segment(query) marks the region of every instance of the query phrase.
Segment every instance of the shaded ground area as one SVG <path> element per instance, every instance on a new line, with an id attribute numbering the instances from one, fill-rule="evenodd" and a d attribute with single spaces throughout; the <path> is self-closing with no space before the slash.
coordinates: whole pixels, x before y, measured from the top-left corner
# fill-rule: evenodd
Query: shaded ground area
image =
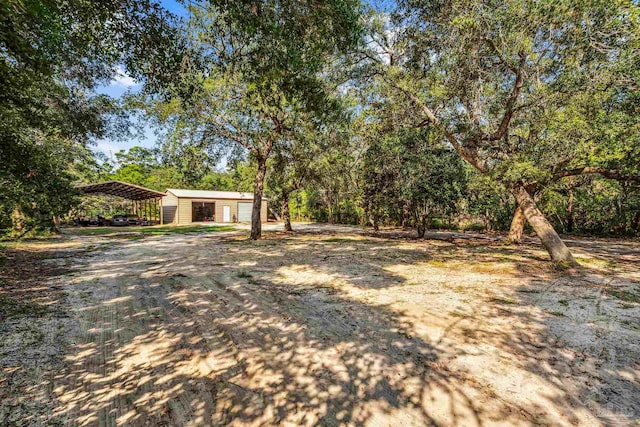
<path id="1" fill-rule="evenodd" d="M 128 238 L 132 239 L 155 235 L 183 234 L 198 233 L 206 233 L 226 231 L 233 231 L 237 228 L 232 224 L 216 224 L 210 223 L 206 224 L 182 225 L 181 226 L 169 225 L 141 226 L 120 226 L 98 227 L 74 227 L 65 229 L 64 234 L 72 236 L 85 236 L 89 235 L 100 236 L 104 236 L 114 238 Z"/>
<path id="2" fill-rule="evenodd" d="M 4 251 L 0 298 L 25 304 L 25 310 L 12 311 L 0 320 L 0 425 L 443 425 L 640 425 L 640 242 L 618 240 L 569 242 L 584 267 L 571 271 L 554 271 L 539 245 L 532 240 L 519 247 L 504 247 L 489 235 L 432 233 L 427 240 L 414 240 L 397 230 L 370 235 L 357 229 L 306 225 L 296 234 L 269 232 L 263 241 L 249 242 L 243 232 L 152 236 L 132 240 L 118 236 L 74 236 L 50 243 L 36 243 Z"/>

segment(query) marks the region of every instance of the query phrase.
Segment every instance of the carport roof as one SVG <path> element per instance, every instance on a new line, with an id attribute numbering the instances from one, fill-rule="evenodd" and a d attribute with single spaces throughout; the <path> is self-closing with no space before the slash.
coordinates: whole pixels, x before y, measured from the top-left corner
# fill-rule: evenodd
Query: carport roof
<path id="1" fill-rule="evenodd" d="M 165 197 L 165 193 L 160 192 L 143 187 L 119 181 L 109 181 L 105 182 L 75 186 L 75 187 L 86 194 L 99 194 L 116 196 L 131 200 L 141 200 Z"/>

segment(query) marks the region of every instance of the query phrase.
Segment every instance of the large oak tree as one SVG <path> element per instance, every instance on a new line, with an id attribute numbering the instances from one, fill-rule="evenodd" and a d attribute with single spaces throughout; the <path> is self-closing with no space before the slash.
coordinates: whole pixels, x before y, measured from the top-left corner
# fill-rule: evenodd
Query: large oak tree
<path id="1" fill-rule="evenodd" d="M 321 122 L 339 111 L 339 105 L 332 96 L 333 89 L 326 78 L 327 64 L 355 45 L 359 39 L 359 3 L 353 0 L 309 1 L 244 1 L 232 2 L 214 0 L 191 2 L 189 6 L 190 15 L 186 30 L 191 53 L 183 68 L 180 82 L 173 82 L 168 89 L 174 98 L 168 107 L 170 114 L 177 116 L 176 129 L 198 138 L 203 144 L 241 146 L 249 153 L 257 166 L 255 178 L 251 238 L 258 239 L 261 235 L 260 211 L 268 160 L 276 144 L 286 139 L 301 114 L 308 115 Z"/>
<path id="2" fill-rule="evenodd" d="M 528 190 L 528 174 L 536 165 L 529 153 L 555 149 L 545 138 L 548 130 L 540 120 L 540 111 L 562 111 L 571 95 L 592 87 L 593 79 L 605 70 L 619 66 L 619 60 L 638 47 L 638 6 L 631 2 L 512 1 L 508 2 L 492 2 L 473 0 L 448 0 L 428 2 L 410 0 L 401 2 L 398 10 L 383 28 L 369 36 L 371 49 L 367 55 L 377 66 L 376 76 L 405 96 L 419 123 L 426 122 L 436 128 L 461 157 L 482 173 L 490 175 L 507 186 L 555 263 L 574 264 L 571 253 L 542 213 Z"/>

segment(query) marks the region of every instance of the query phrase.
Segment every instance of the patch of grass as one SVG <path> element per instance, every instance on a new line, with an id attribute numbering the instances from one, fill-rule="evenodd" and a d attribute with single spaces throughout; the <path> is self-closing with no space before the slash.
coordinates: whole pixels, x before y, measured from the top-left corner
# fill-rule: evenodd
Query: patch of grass
<path id="1" fill-rule="evenodd" d="M 331 238 L 323 239 L 322 242 L 332 243 L 330 242 L 352 242 L 356 240 L 356 239 L 351 238 L 339 237 L 329 237 Z"/>
<path id="2" fill-rule="evenodd" d="M 550 310 L 543 310 L 547 313 L 556 316 L 560 317 L 564 317 L 565 316 L 564 313 L 558 311 Z"/>
<path id="3" fill-rule="evenodd" d="M 486 230 L 486 226 L 484 224 L 475 222 L 464 222 L 460 224 L 457 227 L 459 231 L 482 231 Z"/>
<path id="4" fill-rule="evenodd" d="M 5 242 L 9 243 L 13 242 L 36 241 L 40 241 L 53 240 L 57 239 L 61 236 L 54 232 L 47 230 L 32 230 L 18 238 L 18 236 L 2 234 L 0 236 L 0 242 Z"/>
<path id="5" fill-rule="evenodd" d="M 620 300 L 630 303 L 640 303 L 640 295 L 631 291 L 624 289 L 607 289 L 606 292 L 610 295 Z"/>
<path id="6" fill-rule="evenodd" d="M 41 317 L 49 311 L 47 307 L 37 304 L 19 301 L 4 295 L 0 295 L 0 320 L 10 319 L 14 319 L 22 317 Z"/>
<path id="7" fill-rule="evenodd" d="M 236 277 L 240 278 L 244 278 L 248 279 L 253 278 L 253 275 L 245 271 L 241 271 L 236 274 Z"/>
<path id="8" fill-rule="evenodd" d="M 112 238 L 115 240 L 119 240 L 132 241 L 141 240 L 147 237 L 149 237 L 149 235 L 142 234 L 138 233 L 132 233 L 130 234 L 121 234 L 109 235 L 105 235 L 105 237 Z"/>
<path id="9" fill-rule="evenodd" d="M 617 267 L 617 262 L 614 260 L 609 260 L 597 258 L 589 256 L 582 256 L 578 255 L 574 257 L 578 263 L 584 267 L 601 268 L 607 268 L 609 269 Z"/>
<path id="10" fill-rule="evenodd" d="M 636 306 L 636 304 L 628 303 L 624 302 L 620 302 L 620 308 L 624 309 L 628 309 L 635 308 Z"/>
<path id="11" fill-rule="evenodd" d="M 75 228 L 65 228 L 65 234 L 77 235 L 81 236 L 86 235 L 124 238 L 129 239 L 141 238 L 140 236 L 167 235 L 174 234 L 205 233 L 209 233 L 229 231 L 235 231 L 235 225 L 197 225 L 177 226 L 128 226 L 119 228 L 117 227 L 97 227 Z"/>
<path id="12" fill-rule="evenodd" d="M 512 264 L 508 261 L 496 259 L 495 261 L 472 263 L 468 264 L 470 270 L 479 273 L 510 273 L 514 268 Z M 506 263 L 509 262 L 509 264 Z"/>
<path id="13" fill-rule="evenodd" d="M 566 308 L 569 304 L 569 301 L 565 299 L 563 299 L 558 301 L 559 304 L 565 306 Z"/>
<path id="14" fill-rule="evenodd" d="M 517 292 L 522 293 L 531 293 L 533 294 L 542 292 L 540 291 L 542 290 L 532 289 L 527 288 L 525 289 L 518 289 Z"/>
<path id="15" fill-rule="evenodd" d="M 577 263 L 572 263 L 567 261 L 564 261 L 560 262 L 553 262 L 551 268 L 554 271 L 560 273 L 565 273 L 571 270 L 572 269 L 580 266 L 580 264 L 576 262 Z"/>
<path id="16" fill-rule="evenodd" d="M 489 301 L 495 303 L 500 304 L 515 305 L 519 303 L 517 301 L 507 297 L 494 297 L 489 300 Z"/>
<path id="17" fill-rule="evenodd" d="M 463 318 L 470 317 L 469 315 L 455 311 L 448 314 L 452 317 Z"/>
<path id="18" fill-rule="evenodd" d="M 640 326 L 636 322 L 629 320 L 621 320 L 620 323 L 631 328 L 632 329 L 636 330 L 640 330 Z"/>

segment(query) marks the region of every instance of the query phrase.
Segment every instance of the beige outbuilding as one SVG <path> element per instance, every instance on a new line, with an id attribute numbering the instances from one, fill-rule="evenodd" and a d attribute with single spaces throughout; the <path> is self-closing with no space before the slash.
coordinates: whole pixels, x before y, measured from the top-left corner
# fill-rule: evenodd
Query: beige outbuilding
<path id="1" fill-rule="evenodd" d="M 168 189 L 162 199 L 163 223 L 181 225 L 202 222 L 232 223 L 237 222 L 251 222 L 253 199 L 253 193 L 199 190 L 175 189 Z M 267 200 L 263 198 L 261 209 L 261 222 L 267 222 Z"/>

